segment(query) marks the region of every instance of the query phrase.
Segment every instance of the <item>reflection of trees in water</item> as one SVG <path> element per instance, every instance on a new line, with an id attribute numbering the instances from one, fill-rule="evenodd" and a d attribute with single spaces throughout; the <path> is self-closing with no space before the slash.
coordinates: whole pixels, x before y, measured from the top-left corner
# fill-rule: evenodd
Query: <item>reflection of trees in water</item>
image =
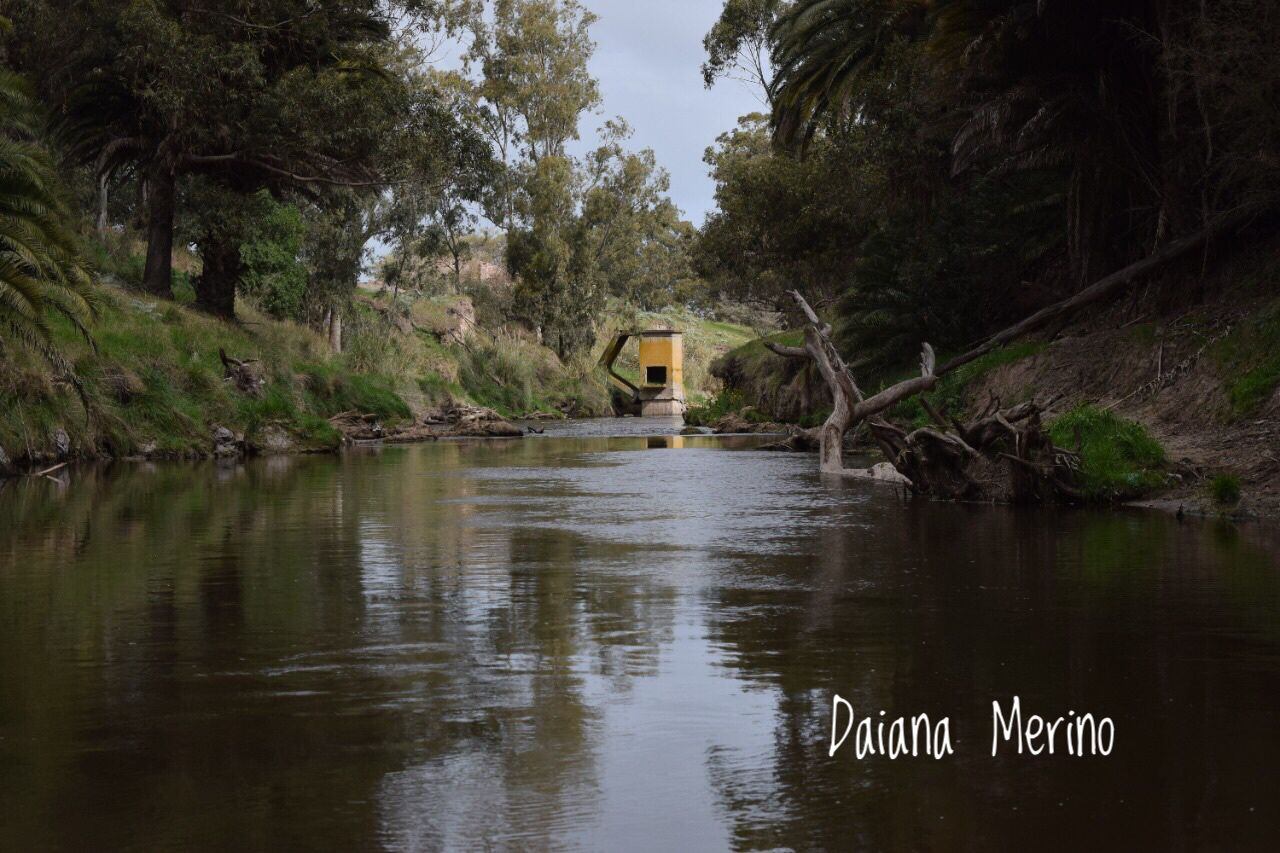
<path id="1" fill-rule="evenodd" d="M 642 549 L 592 543 L 552 527 L 510 524 L 525 511 L 503 479 L 470 477 L 475 466 L 537 465 L 551 446 L 531 442 L 500 452 L 455 443 L 341 459 L 283 459 L 243 466 L 131 466 L 77 471 L 72 488 L 16 483 L 0 499 L 0 736 L 0 825 L 0 837 L 25 846 L 76 846 L 88 837 L 107 847 L 127 844 L 143 812 L 152 844 L 230 846 L 252 839 L 277 842 L 284 826 L 297 834 L 285 841 L 306 846 L 361 848 L 372 838 L 481 839 L 504 808 L 513 827 L 569 821 L 593 802 L 595 701 L 656 666 L 656 646 L 669 634 L 675 591 L 635 568 Z"/>
<path id="2" fill-rule="evenodd" d="M 1279 686 L 1273 666 L 1259 672 L 1256 654 L 1275 656 L 1280 578 L 1261 568 L 1269 543 L 1245 534 L 1225 540 L 1204 527 L 1157 515 L 1043 514 L 948 506 L 868 504 L 864 517 L 829 526 L 807 550 L 772 563 L 777 590 L 725 586 L 710 607 L 712 633 L 741 677 L 779 691 L 772 756 L 765 758 L 715 750 L 707 757 L 709 772 L 740 847 L 950 848 L 969 838 L 1007 844 L 1056 832 L 1077 842 L 1107 844 L 1118 838 L 1151 839 L 1157 846 L 1188 838 L 1260 837 L 1257 825 L 1242 830 L 1241 813 L 1276 792 L 1271 767 L 1280 755 L 1264 713 Z M 1090 710 L 1115 717 L 1120 748 L 1113 759 L 990 758 L 990 702 L 1019 694 L 1026 714 Z M 862 715 L 951 714 L 957 753 L 951 760 L 855 760 L 851 747 L 828 759 L 832 694 L 839 692 Z M 1079 820 L 1088 813 L 1109 814 L 1105 824 Z M 760 571 L 757 559 L 744 572 Z"/>
<path id="3" fill-rule="evenodd" d="M 143 813 L 154 846 L 266 844 L 348 848 L 522 842 L 518 829 L 544 836 L 591 820 L 598 799 L 601 697 L 627 692 L 638 677 L 655 674 L 682 604 L 677 553 L 625 538 L 627 519 L 613 513 L 608 537 L 581 525 L 596 503 L 645 507 L 645 498 L 604 492 L 607 470 L 553 444 L 528 441 L 485 452 L 460 443 L 330 459 L 285 459 L 238 467 L 144 466 L 77 471 L 71 488 L 16 482 L 0 496 L 0 847 L 123 846 Z M 677 536 L 698 517 L 697 559 L 712 566 L 712 586 L 695 594 L 708 613 L 710 641 L 741 680 L 780 697 L 767 755 L 712 749 L 706 765 L 739 846 L 951 847 L 964 837 L 1009 843 L 1034 826 L 1088 843 L 1133 836 L 1165 844 L 1189 830 L 1230 847 L 1224 815 L 1245 803 L 1261 807 L 1237 824 L 1268 820 L 1280 747 L 1271 735 L 1280 584 L 1270 534 L 1141 515 L 1043 514 L 872 501 L 818 500 L 807 517 L 800 493 L 788 493 L 784 513 L 739 519 L 740 495 L 706 512 L 707 488 L 687 481 L 671 492 L 682 507 L 632 528 Z M 1026 708 L 1055 714 L 1077 705 L 1117 717 L 1118 754 L 1104 764 L 989 759 L 989 700 L 1019 693 Z M 958 753 L 953 759 L 863 763 L 826 754 L 833 691 L 863 711 L 951 714 Z M 544 464 L 563 465 L 532 507 L 529 497 Z M 1109 839 L 1078 818 L 1105 812 Z M 725 551 L 736 524 L 746 556 Z"/>

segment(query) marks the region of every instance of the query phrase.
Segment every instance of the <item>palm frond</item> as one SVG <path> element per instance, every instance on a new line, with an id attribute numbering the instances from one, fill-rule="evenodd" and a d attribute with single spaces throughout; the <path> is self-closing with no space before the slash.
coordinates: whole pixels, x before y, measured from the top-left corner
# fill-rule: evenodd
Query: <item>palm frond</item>
<path id="1" fill-rule="evenodd" d="M 91 270 L 84 258 L 78 237 L 70 226 L 71 216 L 67 194 L 60 181 L 54 159 L 37 140 L 44 118 L 27 85 L 12 73 L 0 69 L 0 337 L 36 351 L 75 383 L 70 367 L 54 345 L 50 317 L 61 316 L 92 345 L 88 324 L 96 312 L 98 303 Z"/>

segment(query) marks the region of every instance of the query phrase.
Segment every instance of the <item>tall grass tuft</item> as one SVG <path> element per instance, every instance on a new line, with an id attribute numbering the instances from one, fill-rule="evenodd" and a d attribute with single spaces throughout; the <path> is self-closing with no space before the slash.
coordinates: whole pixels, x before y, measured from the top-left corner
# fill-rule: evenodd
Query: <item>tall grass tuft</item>
<path id="1" fill-rule="evenodd" d="M 1091 500 L 1110 501 L 1135 498 L 1165 485 L 1168 481 L 1163 469 L 1166 458 L 1164 449 L 1140 424 L 1120 417 L 1110 411 L 1087 405 L 1078 407 L 1056 419 L 1048 428 L 1055 445 L 1077 451 L 1081 457 L 1081 476 L 1086 494 Z"/>

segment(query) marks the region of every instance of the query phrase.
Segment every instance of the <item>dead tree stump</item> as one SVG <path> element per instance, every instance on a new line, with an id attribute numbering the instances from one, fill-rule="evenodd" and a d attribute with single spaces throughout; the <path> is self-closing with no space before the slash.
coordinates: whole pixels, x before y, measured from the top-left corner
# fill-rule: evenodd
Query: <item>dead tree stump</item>
<path id="1" fill-rule="evenodd" d="M 265 391 L 266 381 L 263 367 L 261 362 L 257 360 L 240 360 L 228 356 L 223 349 L 219 349 L 219 355 L 224 368 L 224 375 L 240 392 L 253 397 L 261 397 Z"/>

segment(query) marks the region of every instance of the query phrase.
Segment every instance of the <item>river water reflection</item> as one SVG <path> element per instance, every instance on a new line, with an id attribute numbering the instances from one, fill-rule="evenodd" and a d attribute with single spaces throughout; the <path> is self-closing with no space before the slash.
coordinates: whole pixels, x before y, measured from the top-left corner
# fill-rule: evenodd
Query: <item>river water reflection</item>
<path id="1" fill-rule="evenodd" d="M 819 481 L 812 457 L 755 451 L 762 438 L 677 437 L 637 424 L 631 437 L 542 437 L 507 443 L 444 442 L 319 458 L 274 458 L 243 465 L 143 465 L 77 471 L 66 488 L 38 480 L 0 489 L 0 849 L 725 849 L 969 849 L 1001 845 L 1143 849 L 1263 847 L 1279 833 L 1280 545 L 1272 532 L 1142 513 L 1055 513 L 908 503 L 889 488 Z M 1111 758 L 990 756 L 990 701 L 1016 695 L 1034 712 L 1092 711 L 1115 719 L 1117 744 Z M 832 694 L 841 693 L 859 712 L 951 715 L 956 754 L 944 760 L 857 760 L 850 748 L 828 758 Z"/>

